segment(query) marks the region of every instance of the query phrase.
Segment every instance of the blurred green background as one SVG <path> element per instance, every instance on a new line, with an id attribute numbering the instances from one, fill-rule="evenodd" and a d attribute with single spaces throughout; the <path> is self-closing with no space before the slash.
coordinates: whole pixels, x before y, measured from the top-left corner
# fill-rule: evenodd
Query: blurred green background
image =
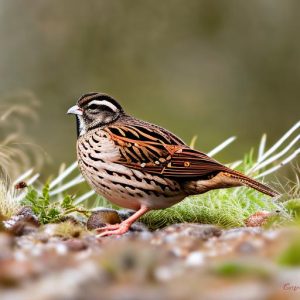
<path id="1" fill-rule="evenodd" d="M 189 143 L 193 135 L 199 135 L 196 147 L 203 151 L 208 151 L 231 135 L 238 135 L 238 140 L 216 158 L 224 162 L 238 159 L 253 146 L 257 146 L 262 133 L 267 132 L 270 142 L 277 139 L 300 118 L 300 41 L 299 37 L 300 21 L 300 1 L 294 0 L 227 1 L 197 0 L 182 1 L 178 0 L 151 1 L 123 0 L 106 1 L 54 0 L 35 1 L 31 0 L 0 0 L 0 101 L 8 96 L 30 93 L 42 103 L 38 109 L 39 121 L 25 123 L 24 130 L 51 158 L 50 166 L 44 172 L 53 172 L 61 162 L 75 161 L 75 119 L 65 114 L 68 108 L 73 105 L 81 94 L 91 91 L 100 91 L 110 94 L 120 101 L 128 113 L 168 128 Z"/>

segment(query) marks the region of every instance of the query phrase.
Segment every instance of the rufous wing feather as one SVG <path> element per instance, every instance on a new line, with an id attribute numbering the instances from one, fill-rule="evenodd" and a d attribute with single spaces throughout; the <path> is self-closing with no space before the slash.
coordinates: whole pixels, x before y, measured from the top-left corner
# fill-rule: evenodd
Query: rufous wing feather
<path id="1" fill-rule="evenodd" d="M 273 197 L 280 194 L 267 186 L 241 173 L 227 167 L 201 152 L 190 148 L 182 142 L 175 136 L 168 132 L 160 131 L 160 128 L 154 127 L 155 134 L 148 128 L 141 126 L 137 128 L 134 126 L 124 126 L 110 127 L 106 129 L 112 138 L 120 147 L 120 155 L 121 153 L 120 163 L 131 168 L 153 174 L 162 175 L 166 177 L 187 180 L 201 179 L 215 175 L 221 172 L 225 175 L 234 179 L 242 185 L 248 186 Z"/>
<path id="2" fill-rule="evenodd" d="M 141 129 L 141 126 L 138 130 L 131 126 L 108 127 L 107 130 L 111 137 L 120 147 L 121 158 L 120 163 L 129 167 L 154 174 L 160 174 L 169 177 L 183 177 L 187 178 L 192 177 L 201 177 L 220 171 L 226 171 L 228 168 L 201 152 L 191 149 L 187 145 L 180 143 L 176 140 L 169 137 L 169 140 L 164 136 L 157 137 L 159 133 L 151 136 Z M 177 143 L 169 144 L 175 141 Z"/>

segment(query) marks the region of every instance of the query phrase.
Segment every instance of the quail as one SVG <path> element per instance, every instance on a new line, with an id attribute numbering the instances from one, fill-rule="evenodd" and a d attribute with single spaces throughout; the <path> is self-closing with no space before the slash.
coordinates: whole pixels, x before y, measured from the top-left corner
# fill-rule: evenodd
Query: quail
<path id="1" fill-rule="evenodd" d="M 98 236 L 119 235 L 127 232 L 132 224 L 140 217 L 150 210 L 167 208 L 179 202 L 189 195 L 201 194 L 214 189 L 247 186 L 273 197 L 279 194 L 269 187 L 235 170 L 231 169 L 199 151 L 192 149 L 179 138 L 164 128 L 138 119 L 127 114 L 115 99 L 106 94 L 93 92 L 81 96 L 76 105 L 69 109 L 67 113 L 76 115 L 77 125 L 77 155 L 79 168 L 84 178 L 94 191 L 103 196 L 108 200 L 119 206 L 134 210 L 134 214 L 121 223 L 108 225 L 98 229 Z"/>

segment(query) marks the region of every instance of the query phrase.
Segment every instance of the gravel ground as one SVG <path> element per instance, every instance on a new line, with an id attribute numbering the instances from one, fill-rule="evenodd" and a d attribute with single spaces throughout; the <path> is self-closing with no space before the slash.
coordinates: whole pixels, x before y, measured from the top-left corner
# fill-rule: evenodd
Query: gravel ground
<path id="1" fill-rule="evenodd" d="M 264 230 L 258 227 L 248 227 L 225 230 L 210 225 L 196 224 L 176 224 L 150 233 L 144 226 L 137 224 L 134 230 L 120 237 L 108 237 L 97 239 L 94 232 L 75 222 L 68 220 L 62 223 L 39 226 L 34 222 L 16 222 L 10 230 L 0 232 L 0 300 L 83 299 L 158 299 L 239 299 L 300 299 L 300 269 L 293 267 L 283 267 L 278 261 L 286 249 L 299 238 L 299 229 L 295 228 Z"/>

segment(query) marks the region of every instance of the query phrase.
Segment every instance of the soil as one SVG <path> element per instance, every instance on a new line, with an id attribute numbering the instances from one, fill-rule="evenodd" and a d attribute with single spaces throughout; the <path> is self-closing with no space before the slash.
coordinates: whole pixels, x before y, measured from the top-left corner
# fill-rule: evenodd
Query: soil
<path id="1" fill-rule="evenodd" d="M 84 226 L 68 220 L 61 223 L 41 226 L 30 217 L 26 221 L 19 220 L 7 230 L 0 232 L 0 300 L 28 299 L 32 300 L 51 299 L 131 299 L 214 299 L 300 299 L 300 268 L 282 267 L 278 261 L 285 249 L 299 237 L 299 229 L 292 228 L 265 230 L 259 227 L 247 227 L 225 230 L 212 225 L 198 224 L 175 224 L 159 230 L 151 232 L 141 224 L 136 224 L 133 230 L 122 236 L 116 236 L 97 238 L 95 232 L 87 230 Z"/>

